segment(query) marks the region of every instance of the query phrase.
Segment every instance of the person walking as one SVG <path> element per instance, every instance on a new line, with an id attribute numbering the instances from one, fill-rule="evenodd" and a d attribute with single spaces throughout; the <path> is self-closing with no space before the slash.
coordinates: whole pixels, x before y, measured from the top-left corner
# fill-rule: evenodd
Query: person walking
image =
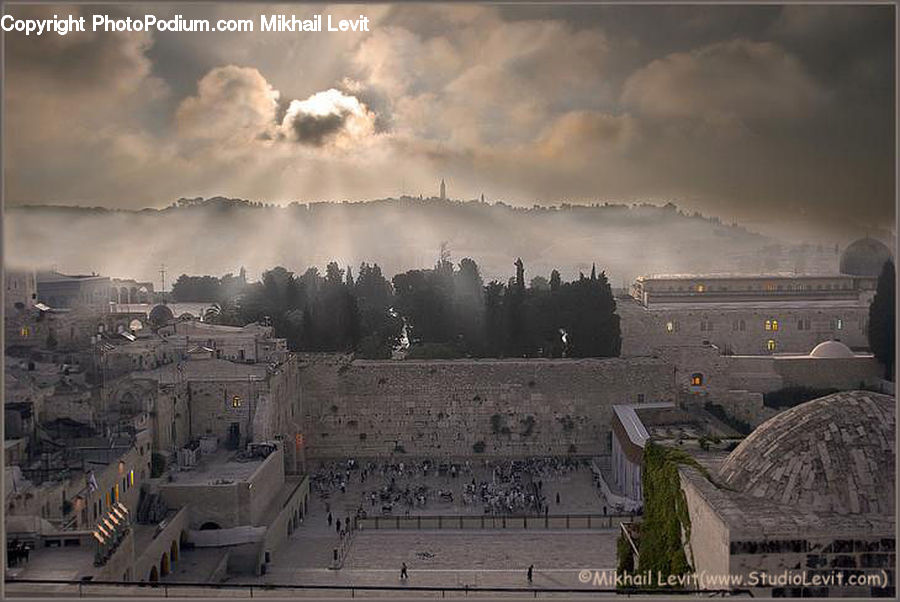
<path id="1" fill-rule="evenodd" d="M 341 520 L 339 519 L 337 519 L 336 524 L 336 528 L 337 532 L 340 532 L 341 530 Z"/>
<path id="2" fill-rule="evenodd" d="M 527 574 L 527 579 L 530 585 L 533 583 L 533 573 L 534 565 L 532 564 L 528 567 Z"/>
<path id="3" fill-rule="evenodd" d="M 327 516 L 328 527 L 332 527 L 333 517 L 330 511 Z"/>
<path id="4" fill-rule="evenodd" d="M 403 562 L 401 567 L 400 576 L 401 581 L 409 580 L 408 579 L 408 571 L 407 566 L 405 562 Z"/>

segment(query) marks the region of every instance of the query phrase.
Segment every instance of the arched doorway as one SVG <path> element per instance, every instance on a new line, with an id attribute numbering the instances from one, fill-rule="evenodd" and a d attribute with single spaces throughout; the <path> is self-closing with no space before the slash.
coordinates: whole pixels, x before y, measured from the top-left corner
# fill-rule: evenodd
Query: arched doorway
<path id="1" fill-rule="evenodd" d="M 149 582 L 153 583 L 158 582 L 159 578 L 159 573 L 156 566 L 153 566 L 150 571 L 149 578 L 148 577 Z"/>
<path id="2" fill-rule="evenodd" d="M 170 546 L 170 554 L 171 562 L 174 563 L 179 560 L 179 547 L 177 541 L 173 540 Z"/>
<path id="3" fill-rule="evenodd" d="M 164 552 L 161 557 L 160 562 L 160 576 L 164 577 L 169 574 L 170 570 L 169 558 L 167 552 Z"/>

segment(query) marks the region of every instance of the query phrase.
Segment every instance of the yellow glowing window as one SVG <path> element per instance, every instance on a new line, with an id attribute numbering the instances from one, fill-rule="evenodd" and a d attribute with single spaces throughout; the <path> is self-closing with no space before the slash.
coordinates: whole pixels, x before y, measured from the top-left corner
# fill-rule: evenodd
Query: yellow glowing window
<path id="1" fill-rule="evenodd" d="M 667 322 L 666 327 L 667 332 L 672 332 L 676 329 L 675 328 L 674 322 L 671 321 Z"/>
<path id="2" fill-rule="evenodd" d="M 702 386 L 703 382 L 703 377 L 701 373 L 696 373 L 691 376 L 690 382 L 691 386 Z"/>
<path id="3" fill-rule="evenodd" d="M 771 339 L 767 341 L 767 349 L 770 351 L 774 351 L 776 348 L 776 342 Z"/>
<path id="4" fill-rule="evenodd" d="M 132 468 L 129 473 L 129 486 L 132 487 L 134 486 L 134 471 Z"/>
<path id="5" fill-rule="evenodd" d="M 704 284 L 697 284 L 695 288 L 696 292 L 701 292 L 699 293 L 705 292 L 706 288 Z"/>
<path id="6" fill-rule="evenodd" d="M 106 503 L 107 507 L 111 506 L 112 504 L 111 498 L 111 494 L 108 492 L 107 491 L 106 498 Z"/>
<path id="7" fill-rule="evenodd" d="M 22 337 L 26 337 L 30 336 L 30 330 L 28 326 L 23 326 L 20 332 Z"/>
<path id="8" fill-rule="evenodd" d="M 232 407 L 235 408 L 240 408 L 242 405 L 242 400 L 240 396 L 236 395 L 232 398 Z"/>
<path id="9" fill-rule="evenodd" d="M 779 325 L 778 326 L 778 321 L 773 319 L 772 322 L 772 330 L 774 331 L 778 331 Z"/>
<path id="10" fill-rule="evenodd" d="M 119 487 L 118 482 L 114 487 L 114 501 L 117 502 L 119 501 Z"/>
<path id="11" fill-rule="evenodd" d="M 843 323 L 842 319 L 838 318 L 836 321 L 836 329 L 841 330 L 843 327 Z"/>

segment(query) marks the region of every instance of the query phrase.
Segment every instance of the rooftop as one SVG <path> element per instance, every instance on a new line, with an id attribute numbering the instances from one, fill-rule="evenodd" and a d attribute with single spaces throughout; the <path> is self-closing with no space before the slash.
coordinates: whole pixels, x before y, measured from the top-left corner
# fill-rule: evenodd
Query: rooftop
<path id="1" fill-rule="evenodd" d="M 251 364 L 212 358 L 208 359 L 185 360 L 164 365 L 150 370 L 132 373 L 134 378 L 149 379 L 155 379 L 164 384 L 169 384 L 185 380 L 220 380 L 246 380 L 262 381 L 266 379 L 268 371 L 266 364 Z"/>
<path id="2" fill-rule="evenodd" d="M 211 454 L 202 454 L 196 466 L 172 472 L 172 485 L 227 485 L 238 482 L 247 482 L 265 460 L 265 458 L 257 457 L 246 459 L 239 459 L 239 452 L 220 449 Z"/>
<path id="3" fill-rule="evenodd" d="M 809 273 L 799 274 L 788 272 L 764 273 L 755 274 L 739 273 L 726 273 L 673 274 L 653 274 L 636 277 L 636 281 L 669 280 L 718 280 L 745 279 L 749 280 L 766 279 L 796 280 L 805 279 L 852 279 L 848 275 L 836 273 L 828 274 L 819 274 Z"/>
<path id="4" fill-rule="evenodd" d="M 895 399 L 885 395 L 864 391 L 839 392 L 796 406 L 766 421 L 742 442 L 723 463 L 717 475 L 723 485 L 742 494 L 755 505 L 760 499 L 800 508 L 807 513 L 866 514 L 892 517 L 894 509 L 895 435 Z"/>

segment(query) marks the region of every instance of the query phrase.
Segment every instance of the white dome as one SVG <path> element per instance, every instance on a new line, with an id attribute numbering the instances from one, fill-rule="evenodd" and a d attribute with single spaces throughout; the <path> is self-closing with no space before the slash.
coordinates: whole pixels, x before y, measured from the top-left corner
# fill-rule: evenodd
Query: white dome
<path id="1" fill-rule="evenodd" d="M 818 344 L 810 353 L 810 357 L 821 358 L 850 358 L 854 357 L 854 353 L 844 344 L 838 341 L 830 340 Z"/>

